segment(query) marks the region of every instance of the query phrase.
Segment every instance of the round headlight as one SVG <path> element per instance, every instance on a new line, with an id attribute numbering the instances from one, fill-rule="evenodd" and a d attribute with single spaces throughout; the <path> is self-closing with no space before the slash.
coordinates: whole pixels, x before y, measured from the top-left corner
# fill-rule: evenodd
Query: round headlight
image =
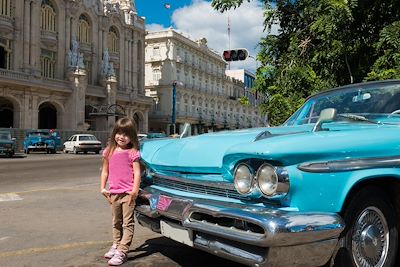
<path id="1" fill-rule="evenodd" d="M 248 165 L 244 164 L 239 164 L 235 170 L 234 175 L 234 184 L 237 191 L 241 194 L 247 194 L 252 190 L 253 186 L 253 179 L 254 177 L 253 172 Z"/>
<path id="2" fill-rule="evenodd" d="M 256 175 L 257 179 L 258 186 L 260 190 L 263 194 L 267 196 L 271 196 L 275 194 L 277 190 L 278 186 L 278 176 L 276 172 L 274 167 L 268 164 L 263 164 L 258 170 Z"/>

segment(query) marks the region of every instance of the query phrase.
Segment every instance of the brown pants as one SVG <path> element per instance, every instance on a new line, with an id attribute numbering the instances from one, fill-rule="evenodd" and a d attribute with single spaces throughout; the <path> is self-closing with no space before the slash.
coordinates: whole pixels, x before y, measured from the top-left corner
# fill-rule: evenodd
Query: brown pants
<path id="1" fill-rule="evenodd" d="M 112 213 L 113 235 L 113 243 L 117 245 L 118 250 L 127 254 L 134 235 L 134 213 L 135 201 L 132 201 L 131 205 L 128 205 L 129 199 L 129 194 L 122 193 L 124 194 L 111 194 L 111 199 L 112 203 L 111 205 Z"/>

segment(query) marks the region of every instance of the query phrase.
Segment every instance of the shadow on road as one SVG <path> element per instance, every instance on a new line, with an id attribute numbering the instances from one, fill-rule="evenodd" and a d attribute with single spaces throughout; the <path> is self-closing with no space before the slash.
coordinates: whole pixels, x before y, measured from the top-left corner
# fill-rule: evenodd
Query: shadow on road
<path id="1" fill-rule="evenodd" d="M 220 258 L 213 255 L 190 247 L 174 241 L 163 237 L 148 239 L 141 245 L 135 249 L 132 249 L 129 253 L 128 262 L 134 262 L 152 255 L 159 253 L 168 258 L 175 263 L 180 266 L 200 267 L 209 266 L 220 266 L 239 267 L 243 267 L 243 265 Z"/>

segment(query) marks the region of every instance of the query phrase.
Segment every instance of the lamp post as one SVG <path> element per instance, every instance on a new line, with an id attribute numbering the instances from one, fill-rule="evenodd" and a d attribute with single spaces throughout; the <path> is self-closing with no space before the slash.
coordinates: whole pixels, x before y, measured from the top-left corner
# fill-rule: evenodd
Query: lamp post
<path id="1" fill-rule="evenodd" d="M 177 81 L 173 81 L 172 86 L 172 116 L 171 120 L 172 130 L 172 134 L 175 134 L 176 132 L 176 89 Z"/>

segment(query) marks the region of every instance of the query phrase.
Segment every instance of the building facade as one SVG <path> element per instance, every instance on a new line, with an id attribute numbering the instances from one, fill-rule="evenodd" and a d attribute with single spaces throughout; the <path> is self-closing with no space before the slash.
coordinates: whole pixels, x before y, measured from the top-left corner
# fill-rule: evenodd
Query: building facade
<path id="1" fill-rule="evenodd" d="M 0 0 L 0 127 L 29 129 L 30 128 L 107 131 L 114 126 L 115 119 L 121 116 L 127 116 L 136 120 L 140 131 L 148 131 L 148 113 L 151 108 L 152 100 L 145 96 L 144 83 L 144 51 L 145 29 L 144 18 L 138 17 L 133 0 Z"/>
<path id="2" fill-rule="evenodd" d="M 247 97 L 248 101 L 249 101 L 249 105 L 256 106 L 260 105 L 266 101 L 266 99 L 264 95 L 254 90 L 253 90 L 255 82 L 255 75 L 251 72 L 247 70 L 243 69 L 234 69 L 232 70 L 226 70 L 225 73 L 228 76 L 238 80 L 244 83 L 244 96 Z"/>
<path id="3" fill-rule="evenodd" d="M 149 113 L 150 120 L 149 131 L 160 131 L 181 133 L 184 123 L 189 123 L 191 127 L 191 133 L 194 134 L 225 129 L 234 129 L 263 126 L 263 117 L 256 106 L 249 105 L 245 106 L 239 103 L 238 98 L 244 96 L 245 91 L 244 83 L 238 80 L 225 75 L 226 63 L 221 56 L 207 46 L 207 42 L 205 38 L 194 41 L 171 28 L 164 31 L 147 33 L 146 37 L 145 68 L 145 82 L 146 94 L 152 97 L 154 102 L 153 110 Z"/>

